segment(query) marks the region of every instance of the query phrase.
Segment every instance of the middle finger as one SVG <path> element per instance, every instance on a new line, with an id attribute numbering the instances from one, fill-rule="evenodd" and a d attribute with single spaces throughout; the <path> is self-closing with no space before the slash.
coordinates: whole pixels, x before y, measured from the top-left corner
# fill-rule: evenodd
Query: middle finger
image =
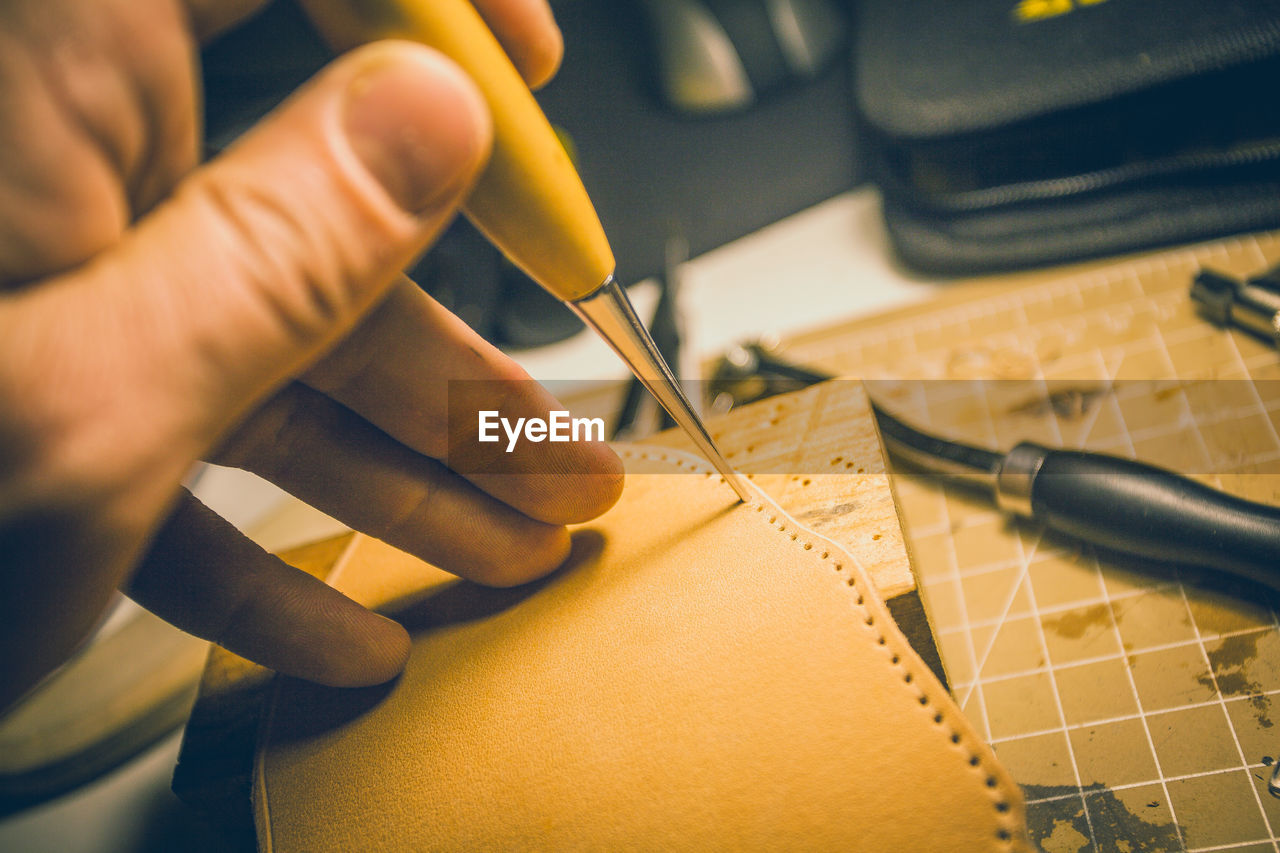
<path id="1" fill-rule="evenodd" d="M 297 382 L 272 397 L 229 436 L 212 461 L 250 470 L 340 521 L 466 579 L 498 587 L 525 582 L 555 569 L 569 553 L 569 538 L 565 527 L 535 521 L 466 481 L 438 462 L 408 448 L 345 407 Z"/>

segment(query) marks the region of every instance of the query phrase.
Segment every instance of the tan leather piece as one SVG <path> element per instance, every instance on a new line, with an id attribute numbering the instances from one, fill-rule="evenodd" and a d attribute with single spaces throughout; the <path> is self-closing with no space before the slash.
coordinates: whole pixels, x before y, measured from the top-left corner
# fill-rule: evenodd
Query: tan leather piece
<path id="1" fill-rule="evenodd" d="M 857 563 L 838 547 L 797 525 L 766 498 L 744 506 L 691 456 L 621 447 L 629 472 L 625 495 L 605 517 L 575 529 L 571 563 L 548 580 L 512 590 L 487 590 L 459 581 L 368 539 L 350 553 L 334 584 L 363 602 L 398 603 L 415 641 L 404 677 L 389 687 L 344 692 L 281 678 L 262 733 L 254 790 L 260 842 L 267 851 L 482 849 L 761 849 L 938 851 L 1027 849 L 1020 792 L 895 627 Z"/>

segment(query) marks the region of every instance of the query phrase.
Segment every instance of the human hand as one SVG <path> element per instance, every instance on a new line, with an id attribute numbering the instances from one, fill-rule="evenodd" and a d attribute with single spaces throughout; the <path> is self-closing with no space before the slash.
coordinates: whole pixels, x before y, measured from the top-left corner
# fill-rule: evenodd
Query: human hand
<path id="1" fill-rule="evenodd" d="M 405 630 L 263 552 L 179 488 L 194 461 L 206 459 L 255 471 L 329 514 L 462 576 L 495 586 L 523 582 L 555 569 L 569 552 L 566 524 L 591 518 L 616 501 L 623 481 L 619 459 L 603 444 L 542 444 L 501 461 L 526 473 L 459 476 L 439 461 L 447 450 L 446 386 L 449 379 L 485 380 L 503 414 L 543 417 L 558 405 L 516 366 L 398 274 L 445 227 L 485 160 L 491 136 L 487 111 L 470 81 L 446 59 L 422 46 L 388 41 L 339 58 L 214 162 L 199 166 L 197 55 L 200 40 L 258 10 L 263 0 L 16 0 L 0 6 L 0 565 L 0 710 L 68 656 L 94 627 L 117 587 L 178 626 L 281 671 L 333 685 L 378 684 L 401 670 L 409 649 Z M 544 0 L 474 0 L 528 81 L 543 83 L 559 62 L 561 40 Z"/>

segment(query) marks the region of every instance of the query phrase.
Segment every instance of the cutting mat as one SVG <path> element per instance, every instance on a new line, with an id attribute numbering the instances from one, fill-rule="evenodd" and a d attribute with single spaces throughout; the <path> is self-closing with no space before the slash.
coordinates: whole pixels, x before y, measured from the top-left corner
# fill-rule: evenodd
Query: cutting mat
<path id="1" fill-rule="evenodd" d="M 1280 801 L 1266 790 L 1273 763 L 1280 755 L 1280 645 L 1275 592 L 1242 582 L 1103 554 L 1029 524 L 1011 523 L 982 502 L 934 478 L 894 473 L 906 535 L 957 700 L 1025 789 L 1034 838 L 1047 850 L 1280 850 Z M 929 304 L 795 339 L 782 349 L 788 359 L 852 377 L 867 377 L 872 394 L 920 426 L 1006 450 L 1020 438 L 1133 456 L 1181 470 L 1253 499 L 1280 504 L 1280 355 L 1259 340 L 1213 327 L 1195 315 L 1187 294 L 1192 275 L 1203 265 L 1239 275 L 1258 272 L 1280 260 L 1280 235 L 1271 234 L 1139 257 L 1055 276 L 963 284 Z"/>

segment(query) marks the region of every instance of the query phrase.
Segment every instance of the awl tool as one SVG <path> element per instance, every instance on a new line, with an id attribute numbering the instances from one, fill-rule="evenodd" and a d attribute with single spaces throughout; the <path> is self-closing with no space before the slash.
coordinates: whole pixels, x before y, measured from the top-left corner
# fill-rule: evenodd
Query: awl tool
<path id="1" fill-rule="evenodd" d="M 463 207 L 464 214 L 506 255 L 540 285 L 567 304 L 604 339 L 689 436 L 744 502 L 751 500 L 751 493 L 717 448 L 615 278 L 615 260 L 597 214 L 566 151 L 530 91 L 497 40 L 469 0 L 302 0 L 301 4 L 322 35 L 338 50 L 393 37 L 425 43 L 450 57 L 470 75 L 488 102 L 495 134 L 490 161 Z"/>

